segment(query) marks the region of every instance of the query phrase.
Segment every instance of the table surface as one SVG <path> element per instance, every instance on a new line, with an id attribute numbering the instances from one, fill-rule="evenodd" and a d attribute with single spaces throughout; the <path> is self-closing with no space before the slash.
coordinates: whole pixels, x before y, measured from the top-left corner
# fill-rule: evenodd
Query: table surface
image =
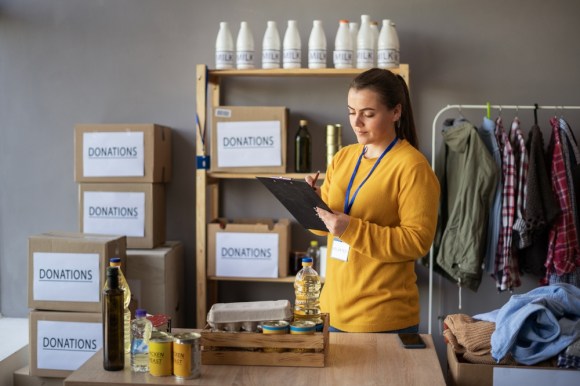
<path id="1" fill-rule="evenodd" d="M 201 378 L 185 380 L 179 380 L 172 376 L 166 377 L 154 377 L 147 373 L 132 373 L 127 363 L 123 371 L 109 372 L 104 370 L 102 364 L 102 351 L 98 352 L 76 371 L 64 380 L 64 386 L 136 385 L 293 385 L 352 385 L 375 384 L 444 386 L 445 382 L 431 336 L 421 334 L 428 348 L 424 349 L 404 349 L 400 344 L 395 334 L 349 333 L 330 333 L 329 355 L 325 368 L 295 367 L 215 365 L 201 365 Z"/>

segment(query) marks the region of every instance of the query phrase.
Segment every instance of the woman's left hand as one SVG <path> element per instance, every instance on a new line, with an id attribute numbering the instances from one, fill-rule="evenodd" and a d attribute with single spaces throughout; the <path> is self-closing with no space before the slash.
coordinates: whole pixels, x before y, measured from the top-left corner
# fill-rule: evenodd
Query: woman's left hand
<path id="1" fill-rule="evenodd" d="M 334 211 L 331 213 L 323 209 L 317 207 L 316 210 L 318 217 L 323 221 L 330 233 L 338 237 L 344 233 L 347 228 L 350 221 L 350 217 L 344 213 L 336 211 Z"/>

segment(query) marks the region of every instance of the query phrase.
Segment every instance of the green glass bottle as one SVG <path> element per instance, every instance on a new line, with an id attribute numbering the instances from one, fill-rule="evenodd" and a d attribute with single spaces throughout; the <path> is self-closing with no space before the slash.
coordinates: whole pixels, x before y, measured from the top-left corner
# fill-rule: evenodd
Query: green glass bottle
<path id="1" fill-rule="evenodd" d="M 307 120 L 300 120 L 299 125 L 299 129 L 295 137 L 295 172 L 300 173 L 307 173 L 311 172 L 311 140 L 310 135 L 307 128 L 308 123 Z"/>
<path id="2" fill-rule="evenodd" d="M 123 370 L 125 357 L 124 346 L 124 292 L 119 285 L 119 267 L 109 266 L 106 272 L 108 286 L 104 289 L 102 302 L 103 306 L 103 366 L 105 370 L 112 371 L 116 371 Z"/>

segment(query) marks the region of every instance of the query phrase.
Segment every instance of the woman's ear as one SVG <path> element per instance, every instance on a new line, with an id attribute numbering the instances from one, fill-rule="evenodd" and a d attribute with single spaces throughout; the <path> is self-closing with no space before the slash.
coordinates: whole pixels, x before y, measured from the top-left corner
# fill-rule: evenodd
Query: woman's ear
<path id="1" fill-rule="evenodd" d="M 402 108 L 401 104 L 397 104 L 393 109 L 393 121 L 396 122 L 400 120 L 401 116 Z"/>

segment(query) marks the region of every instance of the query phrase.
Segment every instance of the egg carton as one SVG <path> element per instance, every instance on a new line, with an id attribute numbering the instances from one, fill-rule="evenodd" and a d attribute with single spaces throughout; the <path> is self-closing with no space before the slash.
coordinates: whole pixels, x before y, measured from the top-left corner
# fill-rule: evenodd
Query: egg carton
<path id="1" fill-rule="evenodd" d="M 258 331 L 262 321 L 280 320 L 291 321 L 293 315 L 290 302 L 286 300 L 270 301 L 239 302 L 229 303 L 217 303 L 212 306 L 207 316 L 207 322 L 211 328 L 217 330 L 234 332 L 243 331 L 254 332 Z"/>

